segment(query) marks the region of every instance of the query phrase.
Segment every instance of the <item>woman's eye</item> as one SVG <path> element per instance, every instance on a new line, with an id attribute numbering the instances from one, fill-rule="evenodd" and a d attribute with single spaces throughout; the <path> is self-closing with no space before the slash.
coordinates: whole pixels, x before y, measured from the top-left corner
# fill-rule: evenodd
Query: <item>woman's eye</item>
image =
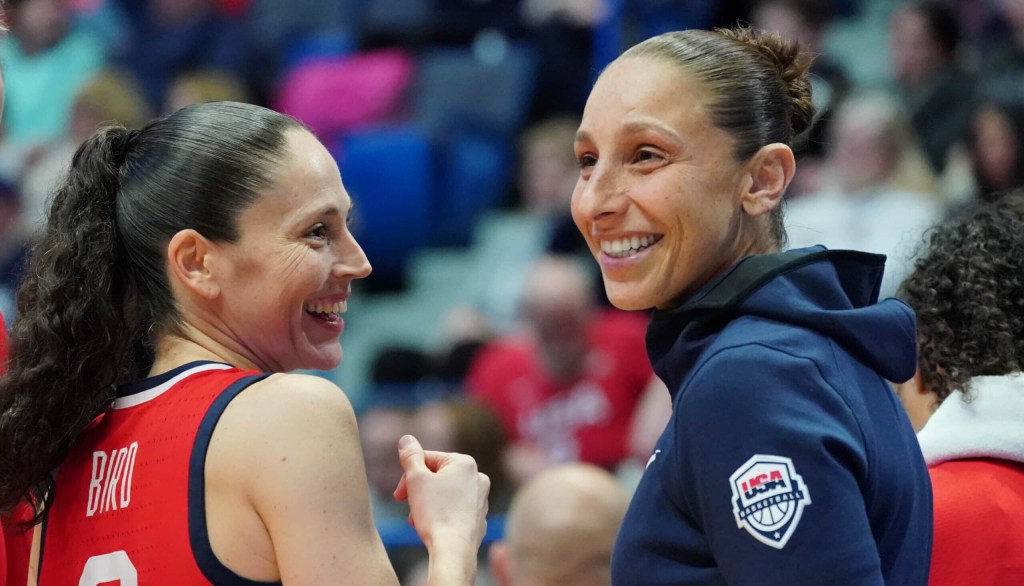
<path id="1" fill-rule="evenodd" d="M 323 224 L 319 224 L 311 229 L 306 235 L 305 237 L 320 240 L 326 240 L 328 236 L 327 228 Z"/>
<path id="2" fill-rule="evenodd" d="M 662 158 L 660 154 L 654 151 L 646 149 L 637 151 L 635 158 L 635 162 L 644 162 L 649 161 L 658 160 Z"/>
<path id="3" fill-rule="evenodd" d="M 596 164 L 597 160 L 595 156 L 588 154 L 580 156 L 577 160 L 578 164 L 581 169 L 592 167 Z"/>

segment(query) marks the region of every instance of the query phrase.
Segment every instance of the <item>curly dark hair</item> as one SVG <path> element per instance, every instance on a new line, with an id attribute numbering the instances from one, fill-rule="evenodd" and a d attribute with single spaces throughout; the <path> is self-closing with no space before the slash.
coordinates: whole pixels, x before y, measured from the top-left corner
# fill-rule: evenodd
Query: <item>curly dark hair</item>
<path id="1" fill-rule="evenodd" d="M 54 194 L 44 233 L 32 249 L 27 273 L 17 293 L 18 316 L 12 327 L 8 371 L 0 380 L 0 512 L 6 512 L 25 500 L 35 506 L 37 521 L 54 482 L 52 475 L 80 433 L 115 399 L 116 386 L 145 376 L 152 363 L 155 338 L 179 326 L 180 318 L 165 272 L 165 248 L 172 235 L 184 229 L 193 229 L 212 241 L 232 242 L 238 239 L 236 217 L 270 185 L 285 154 L 286 130 L 302 127 L 293 119 L 259 106 L 222 102 L 192 105 L 134 131 L 116 125 L 99 130 L 77 149 L 66 177 Z"/>
<path id="2" fill-rule="evenodd" d="M 917 313 L 919 352 L 918 361 L 924 387 L 934 393 L 940 403 L 954 391 L 961 391 L 970 396 L 969 381 L 976 376 L 1003 375 L 1022 370 L 1024 363 L 1024 189 L 1019 189 L 989 202 L 977 204 L 929 231 L 926 252 L 916 261 L 914 271 L 902 284 L 899 294 Z"/>

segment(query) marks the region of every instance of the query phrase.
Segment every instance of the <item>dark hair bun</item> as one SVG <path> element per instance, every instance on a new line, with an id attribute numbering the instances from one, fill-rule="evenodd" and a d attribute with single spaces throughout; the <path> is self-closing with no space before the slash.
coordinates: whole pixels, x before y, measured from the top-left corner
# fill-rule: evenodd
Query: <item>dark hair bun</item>
<path id="1" fill-rule="evenodd" d="M 815 109 L 813 105 L 809 70 L 814 60 L 813 54 L 802 50 L 798 42 L 787 40 L 777 34 L 744 27 L 731 29 L 719 29 L 721 33 L 753 48 L 776 69 L 790 97 L 790 123 L 794 137 L 799 137 L 810 129 L 814 119 Z"/>

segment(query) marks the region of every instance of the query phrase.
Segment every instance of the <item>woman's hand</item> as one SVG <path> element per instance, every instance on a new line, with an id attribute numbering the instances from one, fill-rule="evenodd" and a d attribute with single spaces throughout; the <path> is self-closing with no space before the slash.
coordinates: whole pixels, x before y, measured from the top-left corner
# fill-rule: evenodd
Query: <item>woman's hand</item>
<path id="1" fill-rule="evenodd" d="M 486 518 L 490 480 L 486 475 L 478 472 L 475 460 L 470 456 L 456 453 L 425 451 L 414 437 L 406 435 L 399 441 L 399 457 L 404 473 L 394 493 L 395 498 L 400 501 L 408 500 L 410 508 L 409 519 L 426 546 L 431 556 L 431 584 L 450 583 L 446 580 L 436 580 L 435 569 L 440 570 L 440 564 L 460 568 L 459 573 L 469 570 L 474 576 L 476 555 L 486 529 Z M 447 576 L 451 570 L 444 570 Z"/>

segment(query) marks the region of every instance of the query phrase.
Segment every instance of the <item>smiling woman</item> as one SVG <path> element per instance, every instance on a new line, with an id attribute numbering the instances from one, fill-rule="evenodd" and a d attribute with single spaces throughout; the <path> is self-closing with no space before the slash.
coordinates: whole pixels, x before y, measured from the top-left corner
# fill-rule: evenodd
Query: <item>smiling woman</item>
<path id="1" fill-rule="evenodd" d="M 322 378 L 283 373 L 294 369 L 335 367 L 341 359 L 340 333 L 352 281 L 368 276 L 371 266 L 346 225 L 352 205 L 333 159 L 315 137 L 294 120 L 258 106 L 223 102 L 190 106 L 135 131 L 115 126 L 100 130 L 78 148 L 65 181 L 56 191 L 43 238 L 33 250 L 27 276 L 20 290 L 8 373 L 0 381 L 0 506 L 5 512 L 27 501 L 47 529 L 37 532 L 32 572 L 39 584 L 160 583 L 186 584 L 329 583 L 398 584 L 372 520 L 354 413 L 343 392 Z M 432 557 L 431 584 L 471 584 L 483 531 L 489 482 L 468 456 L 424 451 L 407 435 L 397 452 L 405 473 L 394 494 L 409 501 L 412 519 Z"/>
<path id="2" fill-rule="evenodd" d="M 667 33 L 632 47 L 602 73 L 590 94 L 574 146 L 581 170 L 573 196 L 572 213 L 602 271 L 608 297 L 617 307 L 634 310 L 656 308 L 647 335 L 648 355 L 655 370 L 672 392 L 674 413 L 657 444 L 616 541 L 612 571 L 614 584 L 646 585 L 761 584 L 924 584 L 927 578 L 931 529 L 929 481 L 913 431 L 885 379 L 903 381 L 914 373 L 915 342 L 912 312 L 897 300 L 876 301 L 885 257 L 821 247 L 778 253 L 785 242 L 781 203 L 796 166 L 792 148 L 813 122 L 807 55 L 778 36 L 741 29 Z"/>

